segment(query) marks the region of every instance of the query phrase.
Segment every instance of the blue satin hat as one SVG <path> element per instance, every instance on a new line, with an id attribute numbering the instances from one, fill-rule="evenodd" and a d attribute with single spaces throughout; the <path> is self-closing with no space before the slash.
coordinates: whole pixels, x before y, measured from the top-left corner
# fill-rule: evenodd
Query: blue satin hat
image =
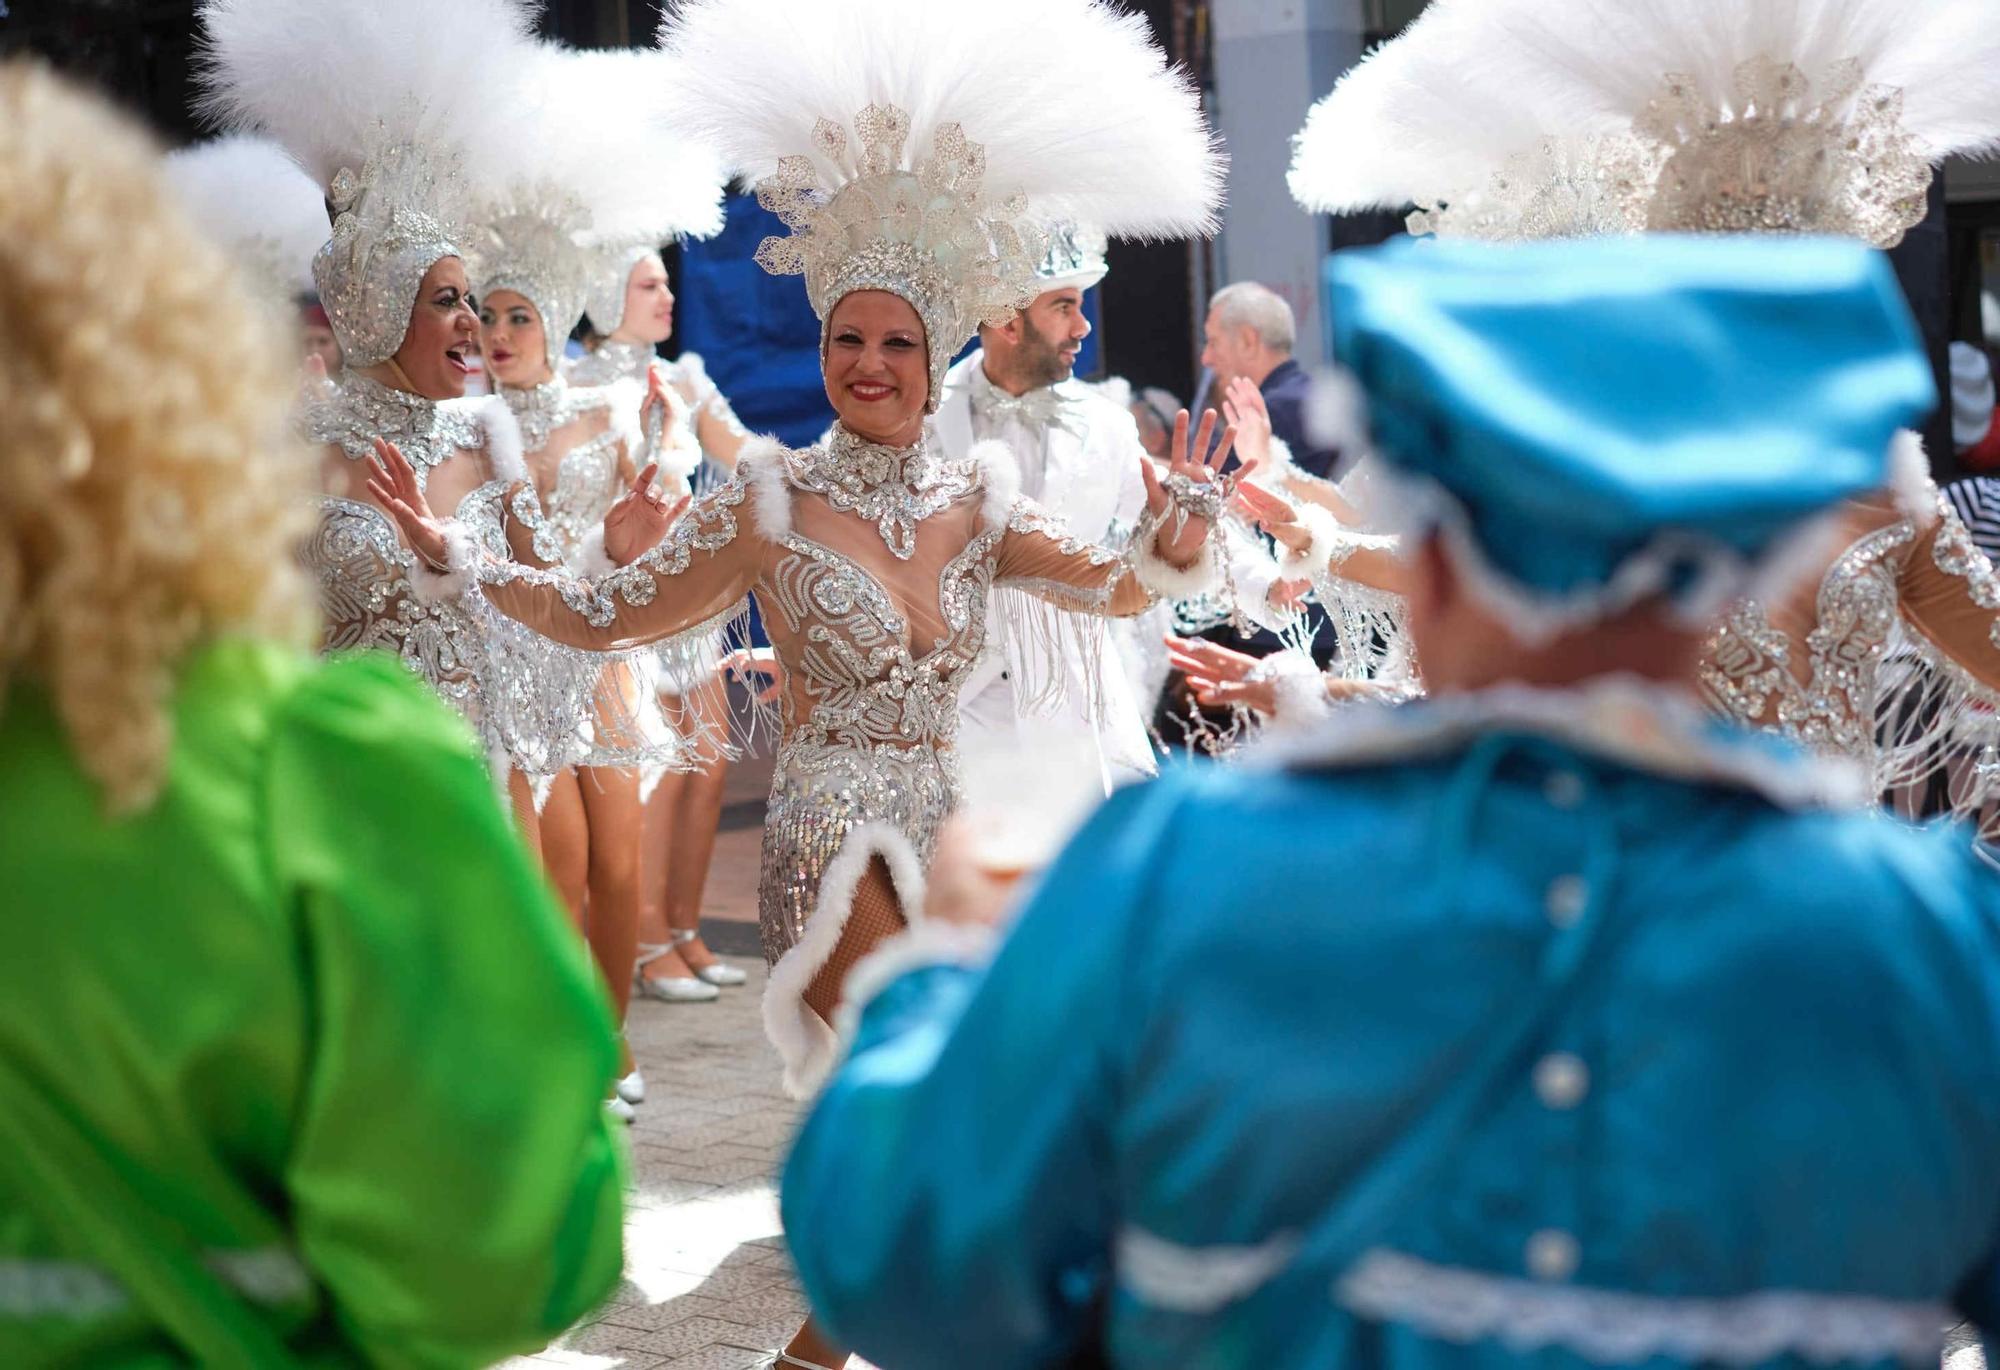
<path id="1" fill-rule="evenodd" d="M 1360 383 L 1378 456 L 1431 494 L 1429 519 L 1447 534 L 1447 548 L 1469 553 L 1500 596 L 1573 624 L 1662 591 L 1694 617 L 1714 613 L 1787 533 L 1827 505 L 1886 484 L 1892 438 L 1936 402 L 1931 372 L 1886 258 L 1847 239 L 1655 235 L 1514 245 L 1406 239 L 1329 258 L 1326 285 L 1336 356 Z"/>

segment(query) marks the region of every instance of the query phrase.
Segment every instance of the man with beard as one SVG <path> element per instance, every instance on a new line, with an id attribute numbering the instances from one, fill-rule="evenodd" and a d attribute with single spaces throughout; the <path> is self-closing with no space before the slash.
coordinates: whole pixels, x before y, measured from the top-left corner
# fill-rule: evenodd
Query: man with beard
<path id="1" fill-rule="evenodd" d="M 1004 325 L 979 329 L 979 346 L 949 370 L 935 422 L 948 450 L 963 451 L 975 441 L 998 441 L 1007 448 L 1020 475 L 1019 491 L 1062 518 L 1078 538 L 1116 547 L 1130 535 L 1146 502 L 1140 464 L 1147 459 L 1131 414 L 1072 377 L 1076 358 L 1090 330 L 1082 296 L 1106 274 L 1103 237 L 1080 229 L 1060 231 L 1039 269 L 1043 293 Z M 1152 705 L 1125 665 L 1101 618 L 1057 610 L 1014 591 L 997 591 L 989 604 L 988 648 L 960 695 L 960 747 L 970 802 L 1007 791 L 1012 759 L 1032 750 L 1038 796 L 1060 809 L 1063 795 L 1094 799 L 1120 784 L 1156 772 L 1146 721 Z M 1279 623 L 1288 611 L 1267 607 L 1277 569 L 1259 545 L 1239 531 L 1225 545 L 1234 592 L 1259 622 Z M 1124 625 L 1130 657 L 1155 657 L 1169 622 L 1165 606 Z"/>

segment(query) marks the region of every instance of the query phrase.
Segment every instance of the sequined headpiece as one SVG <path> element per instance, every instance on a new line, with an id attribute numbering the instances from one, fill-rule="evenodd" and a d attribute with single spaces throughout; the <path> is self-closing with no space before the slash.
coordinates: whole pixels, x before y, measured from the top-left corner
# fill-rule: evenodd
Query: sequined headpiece
<path id="1" fill-rule="evenodd" d="M 585 312 L 593 329 L 607 337 L 622 327 L 628 287 L 632 271 L 644 257 L 659 252 L 659 245 L 650 239 L 637 242 L 622 242 L 599 249 L 587 281 L 585 295 Z"/>
<path id="2" fill-rule="evenodd" d="M 460 255 L 445 207 L 457 189 L 456 169 L 449 159 L 433 156 L 416 144 L 395 141 L 380 148 L 357 170 L 344 166 L 334 177 L 327 199 L 335 214 L 331 238 L 314 257 L 312 267 L 320 298 L 348 367 L 359 369 L 388 360 L 401 346 L 424 274 L 440 259 Z"/>
<path id="3" fill-rule="evenodd" d="M 401 347 L 423 275 L 440 259 L 457 255 L 467 189 L 498 185 L 538 112 L 523 101 L 492 101 L 467 71 L 514 71 L 534 50 L 530 37 L 534 16 L 527 0 L 253 0 L 201 0 L 203 110 L 224 127 L 256 130 L 276 139 L 324 190 L 333 234 L 313 259 L 313 278 L 349 369 L 383 363 Z"/>
<path id="4" fill-rule="evenodd" d="M 1413 199 L 1426 211 L 1411 226 L 1459 237 L 1532 238 L 1632 231 L 1800 233 L 1851 237 L 1891 247 L 1924 215 L 1932 162 L 1992 145 L 2000 133 L 2000 29 L 1955 0 L 1805 0 L 1780 5 L 1711 0 L 1635 5 L 1622 0 L 1582 0 L 1556 7 L 1539 0 L 1435 0 L 1421 20 L 1335 89 L 1301 133 L 1293 190 L 1309 207 L 1338 210 Z"/>
<path id="5" fill-rule="evenodd" d="M 1737 66 L 1727 98 L 1719 104 L 1685 76 L 1667 76 L 1659 94 L 1635 121 L 1634 132 L 1663 149 L 1663 163 L 1646 202 L 1645 227 L 1656 231 L 1783 232 L 1848 236 L 1887 249 L 1924 217 L 1932 169 L 1920 143 L 1902 124 L 1903 94 L 1892 86 L 1864 85 L 1861 63 L 1850 58 L 1831 65 L 1816 86 L 1798 67 L 1770 55 Z"/>
<path id="6" fill-rule="evenodd" d="M 595 257 L 581 243 L 590 218 L 580 203 L 559 191 L 543 187 L 516 197 L 506 209 L 481 215 L 479 226 L 466 234 L 470 247 L 469 269 L 475 290 L 482 298 L 496 291 L 511 291 L 525 297 L 540 315 L 546 360 L 552 372 L 558 370 L 568 337 L 583 313 L 588 284 L 594 277 Z"/>
<path id="7" fill-rule="evenodd" d="M 1002 325 L 1039 294 L 1035 268 L 1043 247 L 1040 235 L 1018 220 L 1026 211 L 1024 200 L 992 207 L 981 196 L 985 152 L 954 123 L 938 127 L 929 156 L 904 165 L 910 122 L 904 110 L 870 104 L 854 117 L 857 150 L 850 156 L 847 130 L 824 118 L 813 126 L 814 146 L 820 158 L 850 173 L 844 183 L 825 185 L 808 156 L 786 156 L 776 175 L 757 186 L 757 201 L 791 228 L 792 236 L 766 238 L 755 253 L 758 264 L 775 275 L 804 275 L 809 300 L 822 325 L 822 351 L 830 313 L 841 298 L 860 290 L 886 290 L 910 303 L 926 329 L 930 379 L 930 409 L 934 413 L 951 360 L 980 324 Z"/>
<path id="8" fill-rule="evenodd" d="M 842 296 L 865 288 L 892 292 L 914 307 L 926 330 L 933 409 L 950 359 L 981 323 L 1003 324 L 1045 288 L 1037 274 L 1051 224 L 1087 223 L 1116 236 L 1177 236 L 1211 230 L 1223 171 L 1194 89 L 1154 45 L 1144 19 L 1101 0 L 1010 0 L 1005 6 L 894 0 L 682 0 L 663 25 L 661 40 L 675 66 L 666 88 L 673 117 L 712 146 L 792 233 L 764 240 L 756 260 L 775 275 L 800 274 L 822 327 Z M 1119 113 L 1116 119 L 1078 122 L 1073 102 L 1081 89 Z"/>
<path id="9" fill-rule="evenodd" d="M 1103 234 L 1079 225 L 1066 223 L 1055 226 L 1048 232 L 1047 249 L 1036 269 L 1038 291 L 1043 292 L 1070 287 L 1086 290 L 1102 281 L 1108 273 L 1107 240 Z"/>

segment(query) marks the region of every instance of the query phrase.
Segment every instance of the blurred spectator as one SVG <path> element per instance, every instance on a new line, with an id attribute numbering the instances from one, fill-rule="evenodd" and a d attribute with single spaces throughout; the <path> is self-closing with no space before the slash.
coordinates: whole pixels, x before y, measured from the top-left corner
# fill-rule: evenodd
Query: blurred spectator
<path id="1" fill-rule="evenodd" d="M 600 1098 L 617 1060 L 609 1013 L 583 950 L 502 809 L 471 733 L 391 654 L 360 651 L 326 664 L 309 657 L 313 597 L 293 558 L 307 530 L 309 458 L 283 436 L 296 339 L 242 293 L 241 275 L 170 201 L 155 148 L 105 107 L 28 62 L 0 62 L 0 486 L 0 873 L 0 1365 L 475 1366 L 542 1347 L 613 1288 L 621 1266 L 621 1162 Z M 121 378 L 105 373 L 103 339 L 117 338 L 132 363 Z"/>
<path id="2" fill-rule="evenodd" d="M 1981 346 L 1956 340 L 1950 344 L 1950 396 L 1953 445 L 1961 470 L 1986 473 L 2000 467 L 2000 423 L 1996 423 L 1995 386 L 1989 354 Z"/>
<path id="3" fill-rule="evenodd" d="M 1129 407 L 1137 425 L 1141 443 L 1148 454 L 1158 460 L 1166 460 L 1175 415 L 1183 407 L 1177 397 L 1159 387 L 1145 387 L 1134 394 Z"/>
<path id="4" fill-rule="evenodd" d="M 299 296 L 298 313 L 302 356 L 307 358 L 316 357 L 320 359 L 328 376 L 337 376 L 341 370 L 342 353 L 323 306 L 315 292 Z"/>
<path id="5" fill-rule="evenodd" d="M 1331 479 L 1338 454 L 1334 449 L 1317 446 L 1307 437 L 1304 413 L 1310 382 L 1306 373 L 1293 358 L 1297 326 L 1290 306 L 1272 290 L 1256 282 L 1241 282 L 1221 288 L 1212 298 L 1204 325 L 1204 347 L 1200 362 L 1213 373 L 1208 395 L 1216 398 L 1226 393 L 1231 380 L 1241 375 L 1259 387 L 1268 409 L 1274 435 L 1289 447 L 1294 464 L 1313 475 Z"/>

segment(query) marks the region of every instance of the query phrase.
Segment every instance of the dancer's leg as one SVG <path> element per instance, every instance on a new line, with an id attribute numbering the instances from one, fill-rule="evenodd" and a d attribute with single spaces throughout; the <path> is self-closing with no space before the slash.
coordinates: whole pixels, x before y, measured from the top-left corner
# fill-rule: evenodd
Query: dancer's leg
<path id="1" fill-rule="evenodd" d="M 632 991 L 639 903 L 639 870 L 643 817 L 637 772 L 627 769 L 590 768 L 580 772 L 580 788 L 588 829 L 588 899 L 587 940 L 612 996 L 616 1018 L 622 1029 Z M 629 1050 L 621 1074 L 630 1071 Z"/>
<path id="2" fill-rule="evenodd" d="M 728 759 L 718 754 L 708 758 L 700 770 L 683 778 L 670 837 L 665 908 L 668 926 L 684 935 L 678 947 L 682 958 L 697 976 L 718 962 L 714 954 L 700 939 L 700 921 L 706 883 L 717 839 L 728 771 Z M 715 738 L 729 726 L 726 689 L 718 679 L 687 695 L 680 703 L 690 721 L 690 730 Z"/>
<path id="3" fill-rule="evenodd" d="M 853 903 L 837 947 L 806 989 L 805 1002 L 830 1026 L 841 998 L 847 972 L 886 938 L 905 930 L 907 923 L 885 863 L 879 858 L 872 861 L 856 888 Z M 840 1367 L 847 1363 L 849 1352 L 828 1341 L 810 1317 L 784 1349 L 786 1354 L 821 1366 Z"/>
<path id="4" fill-rule="evenodd" d="M 580 930 L 584 929 L 588 866 L 588 831 L 576 770 L 567 769 L 556 776 L 540 814 L 539 825 L 543 863 L 551 881 Z"/>
<path id="5" fill-rule="evenodd" d="M 508 791 L 514 817 L 528 849 L 539 864 L 542 856 L 539 816 L 534 805 L 532 783 L 524 773 L 510 768 L 508 775 Z"/>

